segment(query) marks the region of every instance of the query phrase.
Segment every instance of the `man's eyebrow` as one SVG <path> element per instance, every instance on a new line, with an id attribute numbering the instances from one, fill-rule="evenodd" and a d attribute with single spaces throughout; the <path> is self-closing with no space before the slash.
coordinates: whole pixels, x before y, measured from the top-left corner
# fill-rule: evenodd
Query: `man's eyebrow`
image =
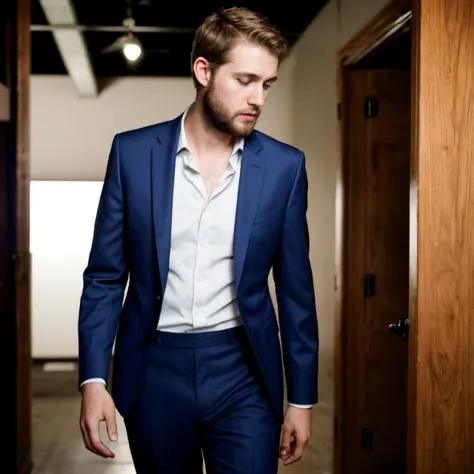
<path id="1" fill-rule="evenodd" d="M 238 72 L 234 75 L 241 76 L 245 76 L 252 79 L 261 79 L 261 76 L 257 75 L 258 74 L 243 71 L 242 72 Z M 274 82 L 277 80 L 277 76 L 273 76 L 265 80 L 265 82 Z"/>

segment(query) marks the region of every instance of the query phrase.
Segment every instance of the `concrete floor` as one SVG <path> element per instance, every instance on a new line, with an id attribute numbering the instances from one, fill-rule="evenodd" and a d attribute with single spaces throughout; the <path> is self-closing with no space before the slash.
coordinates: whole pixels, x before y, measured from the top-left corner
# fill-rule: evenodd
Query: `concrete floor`
<path id="1" fill-rule="evenodd" d="M 116 443 L 107 443 L 116 454 L 115 460 L 106 460 L 92 454 L 84 448 L 79 427 L 80 398 L 76 389 L 77 377 L 75 370 L 44 371 L 41 366 L 35 366 L 33 373 L 33 474 L 135 474 L 122 419 L 118 416 L 120 440 Z M 331 380 L 332 358 L 321 358 L 321 402 L 313 409 L 314 417 L 313 436 L 301 461 L 291 466 L 281 467 L 280 472 L 290 474 L 332 474 L 332 458 L 333 394 Z M 107 440 L 105 430 L 102 431 L 102 439 Z"/>

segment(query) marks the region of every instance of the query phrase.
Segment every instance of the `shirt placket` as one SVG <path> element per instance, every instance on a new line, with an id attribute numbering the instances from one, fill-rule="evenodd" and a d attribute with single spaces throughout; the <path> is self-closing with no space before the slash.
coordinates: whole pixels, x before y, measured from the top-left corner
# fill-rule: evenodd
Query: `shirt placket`
<path id="1" fill-rule="evenodd" d="M 193 328 L 199 327 L 205 323 L 205 308 L 209 303 L 208 298 L 212 292 L 205 286 L 210 284 L 209 263 L 211 259 L 212 248 L 210 236 L 213 219 L 213 209 L 215 201 L 220 194 L 224 191 L 231 182 L 234 171 L 230 165 L 225 170 L 211 197 L 207 199 L 204 181 L 193 165 L 192 156 L 189 154 L 187 158 L 188 175 L 187 176 L 198 190 L 203 200 L 203 205 L 199 222 L 195 258 L 193 281 L 192 314 L 193 319 L 192 324 Z"/>

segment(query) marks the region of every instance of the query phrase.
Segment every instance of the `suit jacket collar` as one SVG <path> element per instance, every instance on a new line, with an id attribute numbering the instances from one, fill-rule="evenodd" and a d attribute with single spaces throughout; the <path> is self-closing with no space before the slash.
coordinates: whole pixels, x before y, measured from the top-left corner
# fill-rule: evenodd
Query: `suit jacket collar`
<path id="1" fill-rule="evenodd" d="M 175 155 L 179 150 L 182 127 L 186 112 L 186 111 L 175 118 L 169 121 L 161 123 L 157 127 L 156 137 L 159 143 L 164 144 L 171 142 L 176 144 Z M 262 148 L 262 144 L 258 136 L 258 132 L 254 131 L 243 140 L 243 149 L 247 148 L 257 155 Z M 239 143 L 235 146 L 239 147 L 242 143 Z"/>

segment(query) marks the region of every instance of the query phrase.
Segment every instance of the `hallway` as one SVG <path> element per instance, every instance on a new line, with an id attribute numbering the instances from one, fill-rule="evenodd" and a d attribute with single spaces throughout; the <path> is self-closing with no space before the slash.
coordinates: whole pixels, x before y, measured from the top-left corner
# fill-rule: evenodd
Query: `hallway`
<path id="1" fill-rule="evenodd" d="M 113 449 L 117 457 L 113 460 L 105 460 L 92 454 L 84 448 L 78 424 L 80 405 L 80 399 L 76 390 L 77 375 L 75 371 L 43 371 L 40 366 L 35 366 L 33 372 L 33 456 L 34 468 L 32 474 L 106 474 L 135 474 L 123 424 L 119 418 L 119 441 Z M 331 474 L 332 446 L 332 391 L 329 381 L 328 374 L 332 367 L 332 358 L 321 358 L 321 402 L 314 411 L 313 437 L 302 460 L 294 465 L 280 469 L 281 474 Z M 102 439 L 107 440 L 104 430 Z"/>

